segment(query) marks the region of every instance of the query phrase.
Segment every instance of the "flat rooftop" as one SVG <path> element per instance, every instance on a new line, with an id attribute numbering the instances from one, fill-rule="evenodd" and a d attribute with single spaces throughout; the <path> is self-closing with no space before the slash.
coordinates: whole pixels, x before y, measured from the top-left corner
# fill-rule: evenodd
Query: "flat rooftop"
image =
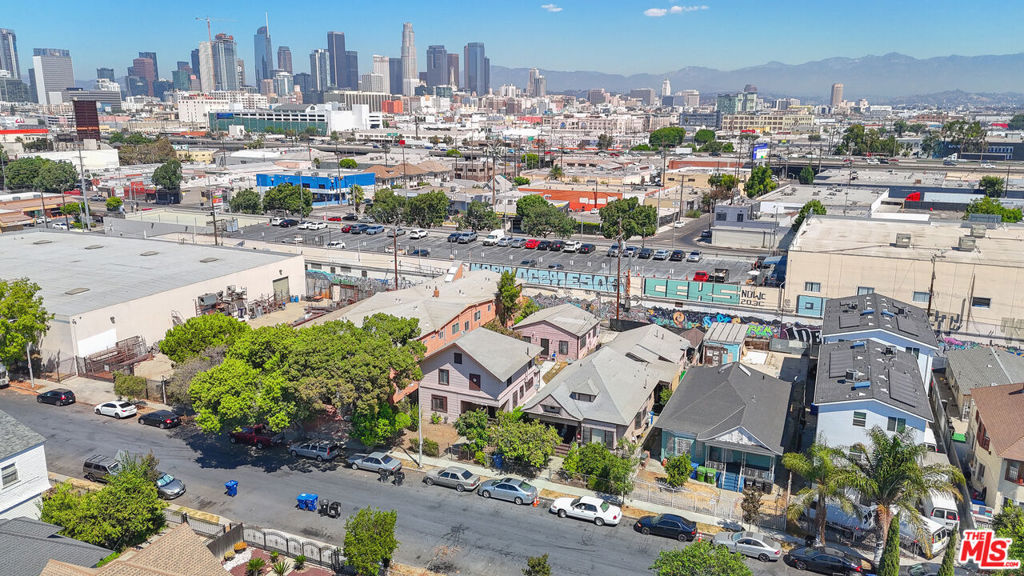
<path id="1" fill-rule="evenodd" d="M 818 200 L 832 212 L 836 209 L 842 210 L 845 206 L 849 210 L 864 214 L 879 197 L 887 195 L 887 190 L 880 188 L 872 188 L 853 186 L 848 186 L 844 182 L 821 185 L 788 185 L 756 199 L 763 204 L 775 202 L 802 206 L 812 200 Z"/>
<path id="2" fill-rule="evenodd" d="M 32 230 L 0 234 L 0 278 L 8 280 L 25 277 L 38 284 L 46 309 L 57 316 L 72 316 L 258 267 L 286 261 L 299 256 L 225 247 L 183 244 L 165 241 L 116 237 L 85 233 Z"/>

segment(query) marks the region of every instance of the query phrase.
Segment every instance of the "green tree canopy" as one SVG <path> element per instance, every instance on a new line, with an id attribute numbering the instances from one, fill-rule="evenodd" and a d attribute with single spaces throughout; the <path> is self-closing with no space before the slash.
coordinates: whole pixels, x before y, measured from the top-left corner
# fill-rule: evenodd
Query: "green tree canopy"
<path id="1" fill-rule="evenodd" d="M 36 157 L 27 157 L 12 161 L 6 165 L 6 169 L 7 186 L 12 189 L 19 190 L 32 189 L 35 185 L 36 180 L 43 165 L 51 161 Z"/>
<path id="2" fill-rule="evenodd" d="M 736 176 L 731 174 L 717 173 L 712 175 L 708 178 L 708 182 L 711 187 L 716 190 L 731 192 L 733 190 L 737 187 L 739 182 Z"/>
<path id="3" fill-rule="evenodd" d="M 858 156 L 862 156 L 870 154 L 882 154 L 897 155 L 903 148 L 896 140 L 896 136 L 892 134 L 886 136 L 883 131 L 876 129 L 867 130 L 863 124 L 853 124 L 846 129 L 840 142 L 835 151 L 838 156 L 848 154 Z"/>
<path id="4" fill-rule="evenodd" d="M 716 139 L 716 135 L 714 131 L 709 129 L 698 129 L 694 136 L 695 143 L 703 145 Z"/>
<path id="5" fill-rule="evenodd" d="M 1000 511 L 993 519 L 992 527 L 997 536 L 1012 539 L 1008 552 L 1009 558 L 1019 560 L 1024 567 L 1024 508 L 1011 501 L 1003 505 Z M 1024 572 L 1024 568 L 1015 570 L 999 571 L 1008 576 L 1021 576 Z"/>
<path id="6" fill-rule="evenodd" d="M 525 186 L 530 184 L 530 179 L 526 177 L 522 176 L 517 176 L 512 179 L 515 186 Z"/>
<path id="7" fill-rule="evenodd" d="M 298 214 L 306 217 L 312 210 L 312 193 L 308 190 L 301 188 L 297 185 L 284 182 L 265 191 L 263 201 L 263 207 L 266 212 L 284 211 L 290 214 Z"/>
<path id="8" fill-rule="evenodd" d="M 553 233 L 556 237 L 568 238 L 577 228 L 577 222 L 560 209 L 538 196 L 532 196 L 532 198 L 539 198 L 543 204 L 532 201 L 528 206 L 528 210 L 521 223 L 521 229 L 529 235 L 546 237 Z M 524 197 L 521 201 L 530 197 Z M 517 203 L 517 213 L 519 208 Z"/>
<path id="9" fill-rule="evenodd" d="M 827 506 L 830 501 L 836 503 L 843 510 L 849 512 L 853 511 L 853 504 L 840 482 L 842 478 L 838 471 L 845 463 L 845 457 L 842 451 L 819 442 L 811 445 L 805 453 L 791 452 L 784 454 L 782 462 L 785 467 L 805 480 L 807 485 L 795 493 L 787 511 L 787 516 L 795 521 L 813 507 L 817 510 L 814 518 L 818 542 L 824 543 L 827 518 Z"/>
<path id="10" fill-rule="evenodd" d="M 654 148 L 647 144 L 641 144 L 630 147 L 630 151 L 637 152 L 647 152 L 654 151 Z"/>
<path id="11" fill-rule="evenodd" d="M 384 445 L 391 441 L 403 430 L 411 424 L 411 416 L 396 409 L 389 402 L 382 402 L 376 412 L 358 411 L 352 417 L 352 435 L 364 445 L 371 448 Z"/>
<path id="12" fill-rule="evenodd" d="M 181 162 L 175 158 L 164 163 L 154 171 L 152 178 L 154 184 L 168 190 L 179 190 L 182 179 Z"/>
<path id="13" fill-rule="evenodd" d="M 61 206 L 61 214 L 77 218 L 83 211 L 83 207 L 82 203 L 76 202 L 67 202 Z"/>
<path id="14" fill-rule="evenodd" d="M 339 167 L 343 169 L 358 169 L 358 164 L 356 160 L 351 158 L 344 158 L 339 161 Z"/>
<path id="15" fill-rule="evenodd" d="M 751 576 L 752 572 L 747 566 L 744 557 L 738 553 L 731 553 L 723 546 L 714 546 L 708 539 L 701 542 L 693 543 L 681 549 L 662 550 L 650 569 L 655 571 L 656 576 Z"/>
<path id="16" fill-rule="evenodd" d="M 521 156 L 520 161 L 525 165 L 527 169 L 535 169 L 539 167 L 540 163 L 540 158 L 538 154 L 532 153 L 526 153 Z"/>
<path id="17" fill-rule="evenodd" d="M 1022 221 L 1022 210 L 1019 208 L 1010 209 L 1002 205 L 998 199 L 990 197 L 981 198 L 973 201 L 967 207 L 964 218 L 965 220 L 972 214 L 996 214 L 1001 216 L 1003 222 L 1012 223 L 1016 223 Z"/>
<path id="18" fill-rule="evenodd" d="M 957 147 L 961 153 L 966 152 L 982 152 L 985 148 L 985 142 L 986 132 L 979 121 L 969 122 L 965 120 L 953 120 L 945 124 L 941 129 L 940 134 L 943 140 L 952 145 Z"/>
<path id="19" fill-rule="evenodd" d="M 183 324 L 175 326 L 168 330 L 160 344 L 161 351 L 173 361 L 179 363 L 198 355 L 208 348 L 225 344 L 229 345 L 239 336 L 249 331 L 249 325 L 225 314 L 204 314 L 189 319 Z"/>
<path id="20" fill-rule="evenodd" d="M 26 359 L 26 343 L 39 343 L 47 331 L 53 315 L 47 312 L 41 296 L 39 295 L 40 287 L 26 278 L 8 280 L 0 279 L 0 361 L 9 367 Z"/>
<path id="21" fill-rule="evenodd" d="M 405 218 L 408 223 L 425 228 L 439 226 L 446 220 L 450 203 L 444 191 L 436 190 L 431 192 L 424 193 L 408 199 Z"/>
<path id="22" fill-rule="evenodd" d="M 120 197 L 114 196 L 106 199 L 105 204 L 107 210 L 112 212 L 120 210 L 123 205 L 123 201 Z"/>
<path id="23" fill-rule="evenodd" d="M 506 327 L 516 315 L 520 307 L 519 302 L 521 294 L 521 288 L 516 280 L 515 273 L 511 271 L 503 271 L 497 285 L 498 299 L 498 307 L 497 311 L 500 323 Z"/>
<path id="24" fill-rule="evenodd" d="M 809 164 L 803 168 L 799 174 L 799 180 L 800 184 L 808 185 L 813 184 L 815 177 L 815 173 L 813 168 Z"/>
<path id="25" fill-rule="evenodd" d="M 625 199 L 620 199 L 610 202 L 600 209 L 599 213 L 601 221 L 601 233 L 605 238 L 612 239 L 622 236 L 622 241 L 627 241 L 631 238 L 638 236 L 644 238 L 654 235 L 657 229 L 657 209 L 653 206 L 641 206 L 636 197 Z"/>
<path id="26" fill-rule="evenodd" d="M 362 186 L 355 183 L 350 189 L 350 197 L 351 201 L 354 205 L 355 211 L 358 213 L 360 209 L 360 205 L 363 203 L 365 195 L 364 190 Z"/>
<path id="27" fill-rule="evenodd" d="M 522 419 L 521 409 L 517 408 L 511 412 L 502 412 L 498 414 L 498 422 L 495 430 L 490 433 L 496 452 L 502 454 L 508 459 L 533 468 L 542 468 L 554 453 L 554 448 L 560 441 L 560 437 L 553 427 L 547 425 L 537 421 L 526 421 Z"/>
<path id="28" fill-rule="evenodd" d="M 955 563 L 959 545 L 959 531 L 952 530 L 943 556 L 937 576 L 955 576 Z"/>
<path id="29" fill-rule="evenodd" d="M 666 480 L 669 485 L 675 487 L 679 487 L 685 484 L 689 478 L 692 471 L 692 463 L 688 454 L 668 457 L 664 466 L 667 476 Z"/>
<path id="30" fill-rule="evenodd" d="M 228 358 L 221 364 L 195 377 L 190 384 L 189 394 L 196 413 L 195 422 L 204 432 L 217 433 L 226 430 L 236 430 L 242 426 L 266 423 L 275 431 L 280 431 L 292 425 L 296 410 L 292 389 L 279 374 L 264 374 L 242 361 Z"/>
<path id="31" fill-rule="evenodd" d="M 262 205 L 262 200 L 258 192 L 251 188 L 247 188 L 236 193 L 230 200 L 230 207 L 233 212 L 249 214 L 260 214 L 263 212 Z"/>
<path id="32" fill-rule="evenodd" d="M 71 163 L 62 161 L 60 162 L 45 160 L 41 165 L 34 181 L 34 187 L 43 192 L 55 193 L 68 191 L 73 189 L 78 179 L 78 175 L 77 171 Z"/>
<path id="33" fill-rule="evenodd" d="M 750 176 L 744 186 L 744 190 L 748 197 L 753 198 L 770 192 L 776 189 L 778 185 L 773 179 L 771 170 L 766 164 L 759 166 L 755 166 L 751 171 Z"/>
<path id="34" fill-rule="evenodd" d="M 676 126 L 668 126 L 659 128 L 651 133 L 649 137 L 649 143 L 653 148 L 672 147 L 681 145 L 685 141 L 686 131 L 684 128 Z"/>
<path id="35" fill-rule="evenodd" d="M 981 178 L 979 185 L 979 189 L 984 192 L 986 196 L 994 198 L 1000 198 L 1004 196 L 1005 190 L 1005 180 L 1001 177 L 986 175 Z"/>
<path id="36" fill-rule="evenodd" d="M 521 571 L 524 576 L 551 576 L 552 572 L 548 562 L 548 554 L 544 554 L 541 556 L 527 558 L 527 567 Z"/>
<path id="37" fill-rule="evenodd" d="M 564 171 L 561 166 L 557 165 L 553 165 L 549 171 L 548 175 L 548 179 L 561 180 L 565 175 Z"/>
<path id="38" fill-rule="evenodd" d="M 818 200 L 810 200 L 801 209 L 798 214 L 794 219 L 792 223 L 792 228 L 798 230 L 809 214 L 826 215 L 826 207 Z"/>
<path id="39" fill-rule="evenodd" d="M 532 195 L 524 196 L 517 200 L 516 207 L 517 216 L 520 218 L 524 218 L 531 212 L 536 209 L 542 208 L 550 204 L 542 196 L 534 194 Z"/>
<path id="40" fill-rule="evenodd" d="M 460 217 L 459 221 L 462 228 L 468 228 L 474 231 L 483 230 L 490 230 L 499 227 L 501 220 L 489 205 L 475 200 L 470 202 L 464 215 Z"/>
<path id="41" fill-rule="evenodd" d="M 388 224 L 395 224 L 404 220 L 407 208 L 407 197 L 396 194 L 394 190 L 385 188 L 376 192 L 374 199 L 373 205 L 369 208 L 369 212 L 377 222 Z"/>
<path id="42" fill-rule="evenodd" d="M 605 133 L 601 133 L 597 139 L 597 148 L 600 150 L 607 150 L 613 146 L 614 140 L 613 136 Z"/>
<path id="43" fill-rule="evenodd" d="M 446 157 L 450 157 L 449 158 L 453 157 L 457 158 L 462 157 L 461 153 L 458 149 L 454 148 L 449 148 L 445 153 Z"/>
<path id="44" fill-rule="evenodd" d="M 1017 113 L 1009 120 L 1008 125 L 1009 130 L 1024 130 L 1024 113 Z"/>
<path id="45" fill-rule="evenodd" d="M 343 554 L 348 563 L 361 576 L 376 576 L 379 572 L 381 563 L 390 561 L 399 544 L 395 536 L 395 528 L 398 514 L 394 511 L 383 511 L 368 507 L 361 510 L 346 520 Z"/>

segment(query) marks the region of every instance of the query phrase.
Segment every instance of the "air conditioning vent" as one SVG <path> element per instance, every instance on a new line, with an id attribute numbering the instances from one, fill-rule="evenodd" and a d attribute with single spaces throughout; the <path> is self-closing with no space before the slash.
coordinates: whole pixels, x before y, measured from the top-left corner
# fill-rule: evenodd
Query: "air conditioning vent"
<path id="1" fill-rule="evenodd" d="M 971 237 L 976 238 L 985 238 L 986 234 L 987 228 L 985 224 L 971 224 Z"/>
<path id="2" fill-rule="evenodd" d="M 902 248 L 909 248 L 911 245 L 911 234 L 907 233 L 897 233 L 896 235 L 895 246 Z"/>
<path id="3" fill-rule="evenodd" d="M 958 244 L 958 250 L 970 252 L 975 250 L 976 246 L 976 237 L 972 236 L 960 236 Z"/>

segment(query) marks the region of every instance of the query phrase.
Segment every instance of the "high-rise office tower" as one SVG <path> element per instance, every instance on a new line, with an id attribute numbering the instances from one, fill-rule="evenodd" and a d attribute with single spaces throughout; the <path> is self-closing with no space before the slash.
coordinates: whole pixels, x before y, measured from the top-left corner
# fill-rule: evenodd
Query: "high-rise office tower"
<path id="1" fill-rule="evenodd" d="M 344 69 L 346 56 L 345 55 L 345 37 L 343 32 L 338 32 L 332 31 L 327 33 L 327 48 L 329 55 L 329 84 L 332 86 L 341 86 L 345 79 Z"/>
<path id="2" fill-rule="evenodd" d="M 115 81 L 114 69 L 110 68 L 97 68 L 96 75 L 97 73 L 97 79 L 106 79 L 111 81 Z"/>
<path id="3" fill-rule="evenodd" d="M 215 35 L 211 49 L 213 64 L 214 90 L 234 91 L 239 89 L 240 85 L 238 81 L 238 61 L 235 42 L 232 35 L 221 33 Z"/>
<path id="4" fill-rule="evenodd" d="M 373 73 L 370 73 L 361 75 L 359 91 L 379 93 L 384 92 L 384 88 L 385 76 Z"/>
<path id="5" fill-rule="evenodd" d="M 485 55 L 485 48 L 483 43 L 479 42 L 471 42 L 465 46 L 464 53 L 465 80 L 463 89 L 469 92 L 474 93 L 480 96 L 487 94 L 490 88 L 489 80 L 489 60 Z"/>
<path id="6" fill-rule="evenodd" d="M 273 79 L 274 93 L 280 97 L 287 96 L 293 92 L 294 82 L 292 74 L 282 70 L 277 70 Z"/>
<path id="7" fill-rule="evenodd" d="M 193 73 L 201 85 L 201 69 L 199 53 L 199 49 L 193 49 L 190 54 L 190 59 L 192 66 Z M 202 89 L 201 87 L 198 89 Z"/>
<path id="8" fill-rule="evenodd" d="M 448 72 L 447 51 L 444 45 L 432 45 L 427 48 L 426 56 L 427 60 L 426 81 L 429 87 L 444 85 L 448 83 Z"/>
<path id="9" fill-rule="evenodd" d="M 831 98 L 830 103 L 831 107 L 835 108 L 841 106 L 843 101 L 843 97 L 844 85 L 841 83 L 833 83 L 831 90 Z"/>
<path id="10" fill-rule="evenodd" d="M 350 90 L 359 90 L 358 51 L 345 51 L 344 83 L 340 87 Z"/>
<path id="11" fill-rule="evenodd" d="M 0 28 L 0 69 L 9 72 L 10 76 L 15 79 L 20 80 L 20 70 L 15 31 L 8 29 Z"/>
<path id="12" fill-rule="evenodd" d="M 391 78 L 389 58 L 381 55 L 372 55 L 372 67 L 371 74 L 382 76 L 381 92 L 389 94 L 391 93 Z"/>
<path id="13" fill-rule="evenodd" d="M 403 62 L 401 58 L 389 58 L 389 75 L 390 93 L 394 95 L 401 95 L 403 91 Z"/>
<path id="14" fill-rule="evenodd" d="M 254 36 L 254 70 L 256 85 L 259 86 L 264 79 L 269 79 L 273 78 L 273 72 L 274 67 L 271 38 L 267 26 L 261 26 Z"/>
<path id="15" fill-rule="evenodd" d="M 192 73 L 190 67 L 184 69 L 180 69 L 172 71 L 173 86 L 175 90 L 182 91 L 187 91 L 191 90 L 191 79 Z"/>
<path id="16" fill-rule="evenodd" d="M 533 96 L 538 97 L 546 97 L 546 76 L 538 74 L 534 79 L 533 84 Z"/>
<path id="17" fill-rule="evenodd" d="M 401 55 L 402 61 L 402 94 L 406 96 L 414 96 L 415 88 L 419 83 L 413 27 L 411 23 L 407 22 L 403 24 Z"/>
<path id="18" fill-rule="evenodd" d="M 245 64 L 243 59 L 239 58 L 236 61 L 237 87 L 239 90 L 241 87 L 246 85 Z"/>
<path id="19" fill-rule="evenodd" d="M 682 91 L 683 99 L 683 107 L 698 107 L 700 104 L 700 95 L 699 91 L 691 89 L 687 89 Z"/>
<path id="20" fill-rule="evenodd" d="M 329 51 L 324 49 L 314 49 L 310 55 L 310 87 L 311 91 L 321 92 L 326 91 L 330 83 L 330 66 Z"/>
<path id="21" fill-rule="evenodd" d="M 286 71 L 290 73 L 294 73 L 293 70 L 292 54 L 290 48 L 287 46 L 280 46 L 277 51 L 277 69 Z"/>
<path id="22" fill-rule="evenodd" d="M 216 85 L 215 70 L 212 46 L 211 42 L 200 42 L 198 50 L 198 56 L 201 90 L 204 92 L 211 92 L 217 89 Z"/>
<path id="23" fill-rule="evenodd" d="M 32 78 L 36 91 L 37 103 L 45 105 L 59 104 L 63 102 L 62 91 L 67 88 L 75 86 L 73 67 L 69 51 L 65 49 L 46 49 L 36 48 L 33 52 L 33 61 Z"/>
<path id="24" fill-rule="evenodd" d="M 671 88 L 671 84 L 669 78 L 665 78 L 662 84 L 661 92 L 661 96 L 663 97 L 672 96 Z"/>
<path id="25" fill-rule="evenodd" d="M 128 75 L 131 77 L 137 77 L 145 83 L 145 88 L 144 95 L 154 96 L 153 89 L 153 84 L 157 78 L 155 72 L 155 67 L 151 59 L 147 57 L 140 57 L 133 60 L 132 66 L 128 68 Z M 142 95 L 144 94 L 131 94 L 134 95 Z"/>
<path id="26" fill-rule="evenodd" d="M 449 53 L 447 56 L 447 84 L 455 88 L 460 85 L 461 81 L 459 62 L 459 55 L 456 53 Z"/>
<path id="27" fill-rule="evenodd" d="M 157 56 L 155 52 L 139 52 L 138 55 L 139 58 L 147 58 L 152 61 L 153 69 L 153 75 L 155 80 L 160 78 L 159 71 Z"/>
<path id="28" fill-rule="evenodd" d="M 294 85 L 298 87 L 303 94 L 303 102 L 311 102 L 313 99 L 309 97 L 314 90 L 312 83 L 312 75 L 308 73 L 302 73 L 294 74 L 293 79 Z"/>
<path id="29" fill-rule="evenodd" d="M 536 77 L 539 76 L 539 72 L 537 68 L 530 68 L 528 75 L 528 80 L 526 88 L 526 96 L 534 96 L 534 88 Z"/>

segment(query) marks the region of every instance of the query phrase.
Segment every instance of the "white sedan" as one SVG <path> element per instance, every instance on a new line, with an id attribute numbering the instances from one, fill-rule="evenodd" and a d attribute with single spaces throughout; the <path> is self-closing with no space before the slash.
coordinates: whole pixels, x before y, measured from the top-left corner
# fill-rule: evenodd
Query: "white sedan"
<path id="1" fill-rule="evenodd" d="M 94 412 L 99 415 L 113 416 L 118 419 L 130 417 L 137 414 L 137 407 L 133 404 L 123 401 L 112 401 L 100 404 L 95 407 Z"/>
<path id="2" fill-rule="evenodd" d="M 409 232 L 410 239 L 418 239 L 427 237 L 428 233 L 426 229 L 414 229 Z"/>
<path id="3" fill-rule="evenodd" d="M 550 508 L 550 512 L 557 514 L 560 518 L 571 517 L 594 522 L 597 526 L 608 525 L 614 526 L 618 524 L 622 516 L 620 508 L 596 497 L 583 496 L 578 498 L 564 497 L 555 499 Z"/>
<path id="4" fill-rule="evenodd" d="M 319 221 L 317 222 L 309 222 L 307 229 L 312 230 L 320 230 L 325 229 L 328 227 L 326 222 Z"/>

